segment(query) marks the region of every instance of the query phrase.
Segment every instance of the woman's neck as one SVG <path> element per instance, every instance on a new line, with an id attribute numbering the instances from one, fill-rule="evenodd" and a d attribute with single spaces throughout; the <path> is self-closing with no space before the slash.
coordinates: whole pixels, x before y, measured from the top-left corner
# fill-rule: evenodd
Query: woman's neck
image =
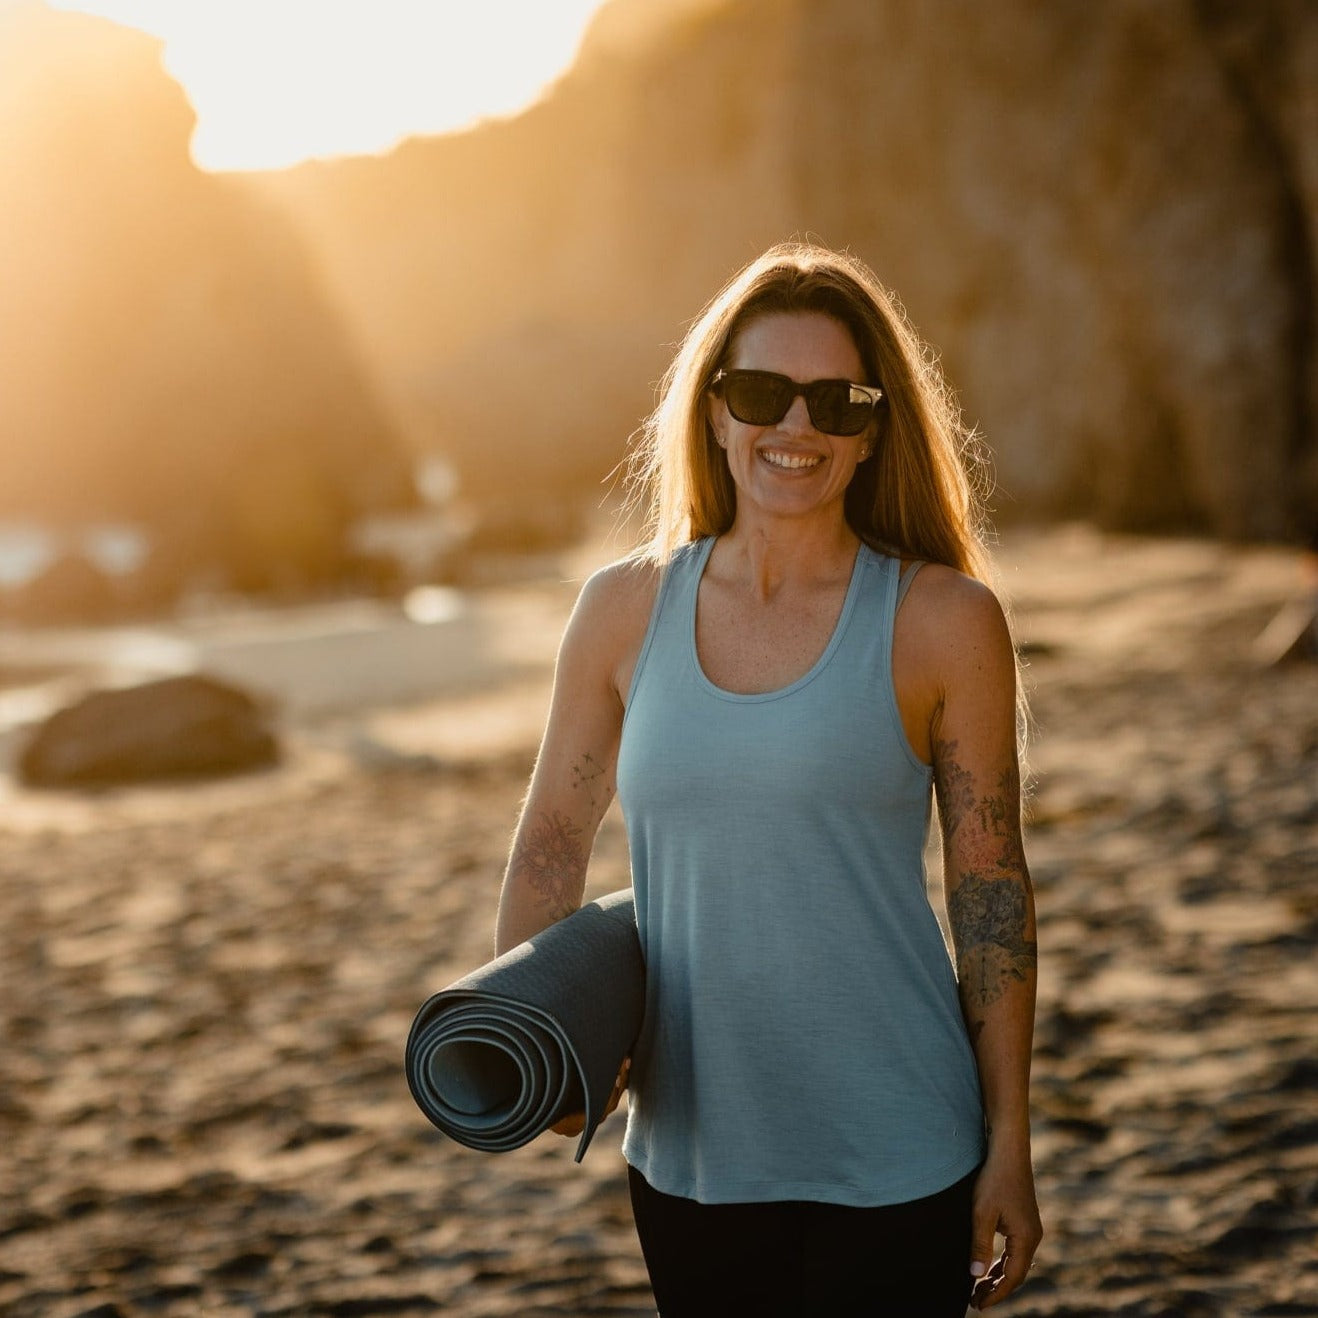
<path id="1" fill-rule="evenodd" d="M 850 579 L 859 545 L 858 538 L 844 520 L 823 522 L 773 521 L 736 518 L 732 527 L 720 539 L 721 573 L 739 580 L 757 599 L 768 600 L 785 588 L 800 586 L 815 587 Z"/>

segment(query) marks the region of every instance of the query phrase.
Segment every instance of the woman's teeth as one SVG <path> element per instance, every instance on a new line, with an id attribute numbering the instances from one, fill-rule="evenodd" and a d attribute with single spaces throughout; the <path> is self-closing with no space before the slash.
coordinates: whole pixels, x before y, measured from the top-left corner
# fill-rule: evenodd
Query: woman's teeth
<path id="1" fill-rule="evenodd" d="M 790 455 L 767 450 L 762 450 L 759 455 L 763 460 L 770 464 L 781 468 L 793 470 L 807 468 L 816 466 L 823 462 L 823 457 L 818 455 Z"/>

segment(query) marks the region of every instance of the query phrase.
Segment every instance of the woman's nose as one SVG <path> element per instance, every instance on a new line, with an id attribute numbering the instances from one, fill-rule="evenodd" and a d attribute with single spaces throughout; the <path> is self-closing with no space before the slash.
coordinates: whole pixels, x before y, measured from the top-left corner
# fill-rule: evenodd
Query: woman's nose
<path id="1" fill-rule="evenodd" d="M 810 418 L 805 397 L 799 393 L 793 400 L 787 412 L 777 427 L 781 431 L 790 434 L 806 434 L 812 432 L 814 428 Z"/>

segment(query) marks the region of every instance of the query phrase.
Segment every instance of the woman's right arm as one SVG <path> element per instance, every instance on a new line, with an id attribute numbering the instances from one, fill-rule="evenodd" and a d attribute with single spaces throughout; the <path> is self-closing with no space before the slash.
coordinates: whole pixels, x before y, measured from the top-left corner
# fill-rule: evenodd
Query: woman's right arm
<path id="1" fill-rule="evenodd" d="M 624 695 L 647 625 L 657 583 L 657 569 L 623 561 L 593 574 L 581 592 L 560 645 L 548 722 L 514 838 L 502 886 L 496 930 L 496 953 L 504 952 L 579 908 L 584 893 L 587 863 L 598 828 L 615 792 L 615 774 L 624 708 Z"/>

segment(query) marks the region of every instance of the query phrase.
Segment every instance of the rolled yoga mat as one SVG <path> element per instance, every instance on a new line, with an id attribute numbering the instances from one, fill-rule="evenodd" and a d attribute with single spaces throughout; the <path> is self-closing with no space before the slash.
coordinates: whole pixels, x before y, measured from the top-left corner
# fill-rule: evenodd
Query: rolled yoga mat
<path id="1" fill-rule="evenodd" d="M 575 1156 L 580 1162 L 600 1121 L 621 1066 L 639 1033 L 644 1007 L 644 964 L 637 935 L 633 892 L 628 888 L 590 903 L 431 997 L 416 1015 L 406 1046 L 406 1072 L 412 1095 L 429 1120 L 450 1138 L 472 1149 L 499 1152 L 523 1146 L 565 1116 L 585 1111 L 586 1121 Z"/>

